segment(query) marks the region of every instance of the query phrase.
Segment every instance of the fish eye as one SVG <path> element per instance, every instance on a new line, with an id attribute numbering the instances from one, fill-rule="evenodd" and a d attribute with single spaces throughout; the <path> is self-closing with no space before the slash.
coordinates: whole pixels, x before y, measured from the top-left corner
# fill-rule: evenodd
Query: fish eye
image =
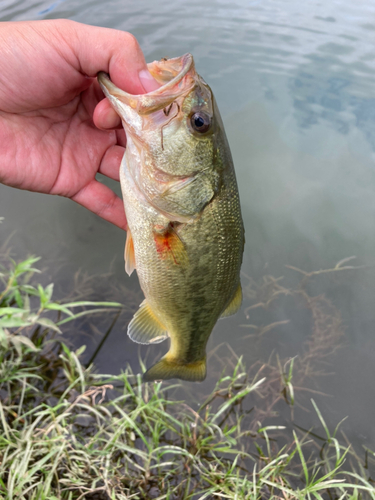
<path id="1" fill-rule="evenodd" d="M 204 133 L 208 131 L 210 127 L 211 123 L 211 117 L 207 114 L 203 112 L 196 112 L 191 116 L 190 120 L 192 128 L 196 131 L 200 133 Z"/>

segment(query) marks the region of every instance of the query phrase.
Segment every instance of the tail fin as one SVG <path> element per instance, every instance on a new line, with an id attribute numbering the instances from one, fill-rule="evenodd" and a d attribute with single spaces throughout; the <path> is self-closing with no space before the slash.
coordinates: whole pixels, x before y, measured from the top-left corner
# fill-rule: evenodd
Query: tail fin
<path id="1" fill-rule="evenodd" d="M 201 360 L 187 364 L 183 364 L 170 360 L 166 356 L 145 372 L 143 376 L 143 381 L 146 382 L 158 380 L 164 380 L 176 378 L 189 381 L 203 381 L 206 377 L 206 360 L 205 358 Z"/>

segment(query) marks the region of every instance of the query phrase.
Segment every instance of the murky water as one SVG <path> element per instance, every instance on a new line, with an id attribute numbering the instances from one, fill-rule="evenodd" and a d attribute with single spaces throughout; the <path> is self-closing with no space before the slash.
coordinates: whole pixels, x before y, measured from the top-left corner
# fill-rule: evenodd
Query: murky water
<path id="1" fill-rule="evenodd" d="M 268 360 L 272 353 L 281 357 L 296 356 L 312 368 L 306 384 L 311 388 L 331 395 L 323 398 L 312 392 L 329 424 L 334 425 L 345 416 L 350 416 L 342 427 L 352 440 L 371 446 L 375 444 L 373 417 L 375 409 L 375 271 L 375 84 L 375 5 L 370 2 L 357 4 L 348 0 L 325 2 L 218 0 L 207 2 L 173 0 L 164 2 L 73 0 L 26 2 L 2 0 L 0 15 L 2 20 L 44 19 L 65 17 L 82 22 L 130 31 L 138 38 L 148 61 L 192 52 L 198 70 L 212 87 L 219 104 L 231 146 L 238 178 L 246 232 L 243 283 L 246 292 L 242 309 L 236 316 L 219 322 L 210 340 L 209 376 L 203 387 L 209 390 L 229 350 L 219 345 L 227 341 L 237 355 L 243 354 L 247 365 Z M 166 350 L 167 345 L 140 350 L 125 334 L 126 324 L 142 298 L 136 277 L 126 278 L 123 269 L 124 234 L 68 200 L 23 192 L 0 186 L 0 215 L 6 218 L 1 228 L 2 240 L 16 229 L 10 243 L 20 257 L 30 253 L 42 256 L 61 292 L 68 289 L 77 270 L 98 275 L 90 284 L 97 298 L 106 299 L 109 290 L 124 290 L 128 308 L 121 325 L 117 324 L 95 360 L 100 371 L 117 373 L 129 362 L 137 370 L 139 354 L 153 356 Z M 313 276 L 298 293 L 293 293 L 303 275 L 285 265 L 307 271 L 334 268 L 336 263 L 351 256 L 357 257 L 341 265 L 359 267 Z M 308 396 L 303 402 L 309 411 L 298 416 L 298 424 L 308 428 L 313 418 Z M 331 376 L 317 377 L 321 366 L 314 357 L 325 354 L 325 370 Z M 285 277 L 273 286 L 265 276 Z M 316 340 L 314 349 L 308 344 L 313 334 Z M 271 296 L 275 299 L 268 306 L 264 305 Z M 293 383 L 299 387 L 298 372 Z M 111 278 L 103 275 L 111 269 Z"/>

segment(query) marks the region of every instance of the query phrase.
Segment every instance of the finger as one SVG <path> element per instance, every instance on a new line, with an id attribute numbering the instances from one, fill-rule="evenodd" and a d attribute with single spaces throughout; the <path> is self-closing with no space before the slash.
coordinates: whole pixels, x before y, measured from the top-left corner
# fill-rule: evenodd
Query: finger
<path id="1" fill-rule="evenodd" d="M 123 129 L 119 129 L 121 130 L 116 130 L 117 144 L 125 148 L 127 142 L 125 132 Z"/>
<path id="2" fill-rule="evenodd" d="M 99 173 L 100 173 L 116 181 L 119 181 L 119 172 L 121 161 L 123 157 L 125 151 L 123 147 L 119 146 L 114 146 L 109 148 L 103 157 L 102 161 L 99 168 Z"/>
<path id="3" fill-rule="evenodd" d="M 77 193 L 72 199 L 76 202 L 83 206 L 107 221 L 108 221 L 122 229 L 127 231 L 127 223 L 122 200 L 108 187 L 95 180 L 93 180 Z"/>
<path id="4" fill-rule="evenodd" d="M 107 97 L 99 102 L 94 111 L 93 118 L 94 123 L 97 128 L 104 130 L 119 128 L 121 128 L 121 120 L 119 116 L 112 107 L 109 102 Z"/>
<path id="5" fill-rule="evenodd" d="M 75 36 L 69 39 L 76 59 L 75 63 L 78 70 L 91 77 L 95 77 L 100 70 L 110 74 L 111 79 L 115 85 L 129 93 L 134 94 L 142 94 L 151 90 L 151 87 L 156 88 L 160 86 L 153 78 L 148 71 L 144 56 L 135 37 L 129 33 L 122 31 L 106 28 L 97 27 L 73 22 L 72 27 L 75 32 Z"/>

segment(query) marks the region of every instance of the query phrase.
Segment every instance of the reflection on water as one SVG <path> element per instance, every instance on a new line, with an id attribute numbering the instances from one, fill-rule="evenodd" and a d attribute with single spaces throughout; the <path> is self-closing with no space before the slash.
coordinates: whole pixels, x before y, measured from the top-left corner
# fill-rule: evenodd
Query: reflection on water
<path id="1" fill-rule="evenodd" d="M 307 363 L 306 354 L 316 323 L 301 293 L 282 294 L 266 307 L 254 307 L 254 295 L 249 284 L 264 284 L 265 276 L 284 277 L 277 285 L 288 290 L 297 290 L 302 276 L 285 265 L 309 271 L 331 268 L 346 257 L 357 256 L 347 264 L 359 269 L 322 274 L 309 281 L 308 293 L 332 320 L 327 330 L 334 333 L 330 347 L 318 338 L 317 347 L 326 353 L 324 371 L 333 373 L 321 380 L 313 376 L 307 383 L 311 389 L 331 394 L 332 398 L 322 398 L 320 405 L 327 421 L 335 424 L 346 415 L 345 430 L 351 437 L 370 445 L 375 443 L 373 427 L 375 358 L 374 312 L 375 286 L 374 258 L 375 238 L 375 88 L 373 84 L 375 65 L 371 40 L 375 26 L 368 21 L 374 18 L 375 6 L 369 2 L 356 5 L 348 0 L 320 4 L 290 1 L 215 1 L 203 4 L 197 1 L 135 2 L 83 0 L 17 2 L 6 0 L 2 3 L 1 20 L 13 20 L 67 17 L 82 22 L 128 30 L 137 35 L 148 61 L 192 51 L 199 71 L 212 87 L 220 107 L 233 153 L 240 189 L 246 233 L 246 243 L 242 282 L 247 292 L 240 314 L 219 322 L 210 340 L 209 379 L 198 389 L 202 393 L 213 386 L 218 372 L 229 359 L 223 354 L 221 344 L 230 341 L 230 348 L 238 355 L 243 353 L 247 367 L 273 359 L 297 355 L 300 363 Z M 96 276 L 95 298 L 127 300 L 127 311 L 116 325 L 96 360 L 99 371 L 117 373 L 128 360 L 138 370 L 138 356 L 147 357 L 148 366 L 166 350 L 166 345 L 152 346 L 151 350 L 133 344 L 125 335 L 126 324 L 142 298 L 135 275 L 128 279 L 123 272 L 123 234 L 71 202 L 41 195 L 19 192 L 0 186 L 0 215 L 6 217 L 0 233 L 8 236 L 15 228 L 12 244 L 20 258 L 27 253 L 42 255 L 62 295 L 70 288 L 77 268 Z M 106 324 L 92 322 L 78 339 L 98 338 L 111 321 Z M 310 412 L 299 415 L 303 427 L 309 427 L 313 418 Z M 111 277 L 103 276 L 111 267 Z"/>

